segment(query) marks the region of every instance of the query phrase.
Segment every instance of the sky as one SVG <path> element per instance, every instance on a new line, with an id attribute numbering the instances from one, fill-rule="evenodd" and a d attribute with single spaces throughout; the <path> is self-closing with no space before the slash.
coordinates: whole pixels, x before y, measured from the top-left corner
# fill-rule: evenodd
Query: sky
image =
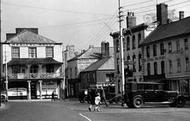
<path id="1" fill-rule="evenodd" d="M 69 45 L 74 45 L 77 50 L 88 49 L 89 45 L 93 45 L 96 47 L 100 47 L 102 41 L 106 41 L 110 43 L 110 46 L 113 46 L 113 40 L 109 34 L 112 32 L 118 31 L 118 0 L 1 0 L 1 7 L 2 41 L 5 41 L 5 37 L 6 33 L 15 33 L 15 28 L 22 27 L 35 27 L 39 28 L 39 34 L 53 40 L 57 42 L 62 42 L 64 46 Z M 174 16 L 178 16 L 178 11 L 183 10 L 185 13 L 185 17 L 190 16 L 190 0 L 121 0 L 123 15 L 126 15 L 128 11 L 133 11 L 137 19 L 137 24 L 144 23 L 147 15 L 151 16 L 155 14 L 156 4 L 157 3 L 165 2 L 168 6 L 168 10 L 173 10 Z M 122 26 L 124 29 L 126 26 L 125 21 L 123 21 Z M 123 19 L 125 20 L 125 16 Z"/>

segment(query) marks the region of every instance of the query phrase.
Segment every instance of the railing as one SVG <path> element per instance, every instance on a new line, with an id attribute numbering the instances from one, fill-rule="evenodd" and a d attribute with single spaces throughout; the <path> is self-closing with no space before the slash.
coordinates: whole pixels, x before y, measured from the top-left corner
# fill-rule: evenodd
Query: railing
<path id="1" fill-rule="evenodd" d="M 53 78 L 51 79 L 56 78 L 61 78 L 64 76 L 60 73 L 31 73 L 27 74 L 23 73 L 19 73 L 15 74 L 8 74 L 8 78 L 11 79 L 50 79 Z"/>

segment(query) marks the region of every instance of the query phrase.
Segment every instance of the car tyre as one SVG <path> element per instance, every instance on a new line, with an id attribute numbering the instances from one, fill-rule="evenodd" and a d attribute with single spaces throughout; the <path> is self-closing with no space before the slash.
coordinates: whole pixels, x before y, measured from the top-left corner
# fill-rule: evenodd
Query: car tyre
<path id="1" fill-rule="evenodd" d="M 176 106 L 180 108 L 180 107 L 184 107 L 185 103 L 185 99 L 183 98 L 178 98 L 176 102 Z"/>
<path id="2" fill-rule="evenodd" d="M 134 108 L 138 108 L 142 107 L 143 103 L 143 99 L 140 97 L 134 97 L 133 102 L 133 106 Z"/>

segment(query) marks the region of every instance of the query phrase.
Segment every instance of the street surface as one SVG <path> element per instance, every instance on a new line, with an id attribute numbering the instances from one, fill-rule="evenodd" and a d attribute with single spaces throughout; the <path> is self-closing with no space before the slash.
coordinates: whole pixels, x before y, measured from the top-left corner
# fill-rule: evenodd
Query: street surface
<path id="1" fill-rule="evenodd" d="M 108 107 L 102 106 L 102 110 L 99 112 L 93 112 L 95 111 L 89 112 L 88 109 L 88 104 L 84 103 L 79 103 L 78 101 L 74 100 L 66 100 L 66 101 L 44 102 L 10 102 L 6 105 L 7 109 L 0 109 L 0 121 L 190 121 L 190 106 L 186 106 L 185 108 L 171 108 L 166 105 L 149 105 L 144 107 L 140 109 L 133 109 L 125 108 L 115 104 Z"/>

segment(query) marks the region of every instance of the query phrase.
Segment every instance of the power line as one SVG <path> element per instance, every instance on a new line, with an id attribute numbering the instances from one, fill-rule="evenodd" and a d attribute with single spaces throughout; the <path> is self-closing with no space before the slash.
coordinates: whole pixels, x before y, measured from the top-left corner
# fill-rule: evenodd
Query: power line
<path id="1" fill-rule="evenodd" d="M 23 5 L 14 3 L 4 2 L 5 1 L 1 2 L 6 5 L 8 5 L 16 7 L 22 7 L 36 9 L 46 10 L 53 11 L 63 12 L 77 14 L 93 15 L 97 15 L 110 16 L 110 14 L 98 13 L 87 12 L 77 11 L 68 10 L 60 9 L 47 8 L 43 7 L 32 6 L 28 5 Z"/>
<path id="2" fill-rule="evenodd" d="M 123 7 L 133 6 L 139 4 L 147 3 L 152 1 L 154 0 L 146 0 L 148 1 L 138 2 L 134 3 L 122 6 Z"/>

